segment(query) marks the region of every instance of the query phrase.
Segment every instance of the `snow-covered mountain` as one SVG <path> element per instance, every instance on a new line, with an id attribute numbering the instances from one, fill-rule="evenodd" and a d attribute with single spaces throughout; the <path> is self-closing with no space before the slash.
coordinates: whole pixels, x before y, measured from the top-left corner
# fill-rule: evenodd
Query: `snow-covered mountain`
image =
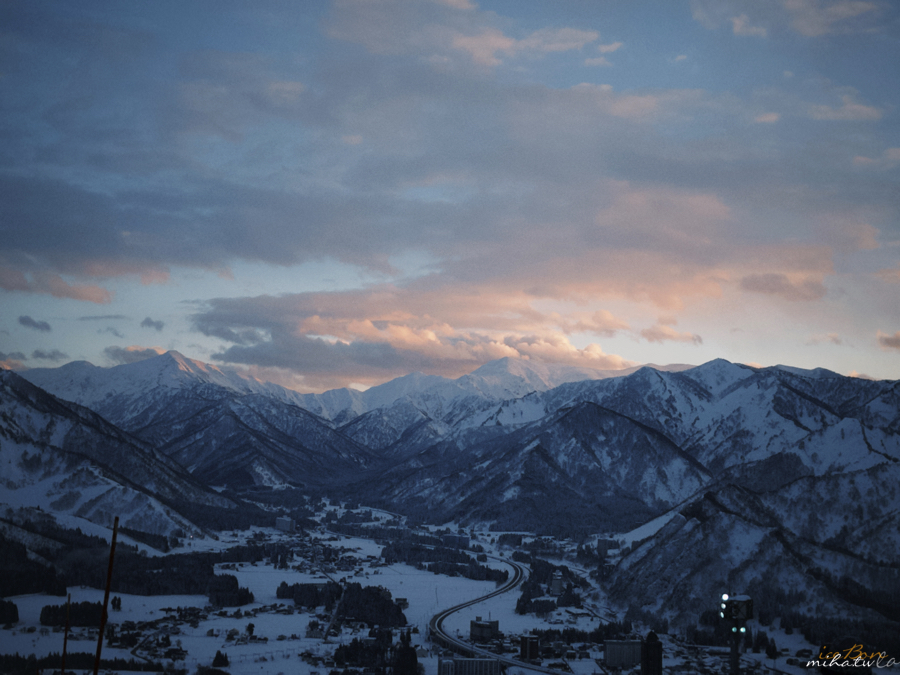
<path id="1" fill-rule="evenodd" d="M 565 383 L 595 380 L 624 376 L 636 371 L 639 367 L 617 370 L 605 370 L 508 358 L 502 358 L 483 365 L 467 375 L 454 379 L 416 373 L 403 376 L 361 392 L 350 389 L 339 389 L 319 394 L 302 394 L 299 404 L 322 417 L 343 424 L 365 413 L 397 405 L 411 405 L 432 417 L 452 421 L 455 411 L 466 412 L 469 406 L 480 407 L 488 403 L 518 398 L 536 391 L 547 391 Z M 656 369 L 679 372 L 690 367 L 685 365 L 670 365 Z"/>
<path id="2" fill-rule="evenodd" d="M 624 531 L 658 517 L 666 524 L 623 553 L 609 573 L 610 597 L 622 605 L 696 617 L 724 590 L 742 589 L 771 604 L 794 603 L 796 611 L 830 612 L 872 621 L 900 619 L 900 570 L 895 563 L 900 534 L 900 382 L 851 379 L 823 369 L 757 368 L 716 360 L 697 367 L 646 367 L 613 373 L 555 367 L 510 359 L 490 363 L 457 380 L 413 374 L 362 392 L 345 390 L 306 395 L 250 380 L 171 353 L 130 366 L 102 369 L 82 363 L 55 369 L 27 371 L 22 375 L 60 397 L 88 406 L 121 428 L 4 373 L 2 457 L 17 467 L 6 487 L 27 488 L 55 509 L 86 511 L 88 490 L 68 486 L 85 475 L 120 471 L 110 458 L 153 457 L 176 476 L 239 489 L 287 484 L 433 520 L 491 524 L 498 528 L 586 536 Z M 75 444 L 111 450 L 81 466 L 73 453 Z M 82 429 L 92 425 L 117 442 L 93 443 Z"/>
<path id="3" fill-rule="evenodd" d="M 176 351 L 170 351 L 153 358 L 103 369 L 84 361 L 72 362 L 58 368 L 37 368 L 20 372 L 22 377 L 60 398 L 90 408 L 112 422 L 119 424 L 147 414 L 158 400 L 164 401 L 188 390 L 200 396 L 222 397 L 255 393 L 298 405 L 302 402 L 302 395 L 274 384 L 243 377 L 234 372 L 220 369 L 213 365 L 187 358 Z"/>
<path id="4" fill-rule="evenodd" d="M 89 407 L 130 433 L 184 465 L 195 477 L 207 484 L 239 486 L 292 484 L 302 486 L 318 486 L 352 475 L 373 461 L 369 452 L 339 432 L 325 420 L 305 410 L 303 395 L 272 384 L 249 379 L 188 358 L 173 351 L 140 362 L 103 369 L 81 361 L 56 369 L 25 370 L 23 376 L 61 398 Z"/>
<path id="5" fill-rule="evenodd" d="M 82 518 L 109 527 L 115 515 L 119 515 L 123 526 L 155 534 L 170 534 L 173 530 L 197 531 L 183 511 L 185 506 L 195 506 L 234 509 L 235 504 L 198 482 L 179 465 L 152 447 L 125 433 L 88 409 L 60 400 L 9 371 L 0 371 L 0 463 L 4 467 L 0 493 L 0 503 L 20 507 L 38 507 L 54 512 Z"/>
<path id="6" fill-rule="evenodd" d="M 33 382 L 90 407 L 179 462 L 205 482 L 235 487 L 288 484 L 334 490 L 400 511 L 421 507 L 437 518 L 492 521 L 502 526 L 552 530 L 565 524 L 583 532 L 593 528 L 620 529 L 663 512 L 716 484 L 731 482 L 756 490 L 775 490 L 801 478 L 868 470 L 900 459 L 900 383 L 849 378 L 821 369 L 809 371 L 790 367 L 754 368 L 718 360 L 699 366 L 647 367 L 612 373 L 507 359 L 492 362 L 457 380 L 413 374 L 362 392 L 342 390 L 309 396 L 239 377 L 172 352 L 135 364 L 102 370 L 84 363 L 24 373 Z"/>

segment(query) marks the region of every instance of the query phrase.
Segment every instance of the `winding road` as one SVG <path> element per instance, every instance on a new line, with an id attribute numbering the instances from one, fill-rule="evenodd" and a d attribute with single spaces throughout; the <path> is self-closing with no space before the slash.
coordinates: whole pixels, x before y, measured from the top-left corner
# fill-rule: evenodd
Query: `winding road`
<path id="1" fill-rule="evenodd" d="M 486 595 L 446 609 L 433 616 L 429 623 L 430 633 L 434 641 L 457 652 L 477 657 L 496 659 L 505 665 L 553 675 L 560 675 L 560 671 L 531 664 L 486 650 L 480 648 L 467 641 L 460 639 L 445 632 L 443 628 L 443 622 L 452 614 L 466 608 L 515 589 L 520 584 L 527 578 L 528 571 L 525 566 L 511 560 L 492 556 L 488 557 L 513 567 L 514 571 L 513 577 L 502 587 Z"/>

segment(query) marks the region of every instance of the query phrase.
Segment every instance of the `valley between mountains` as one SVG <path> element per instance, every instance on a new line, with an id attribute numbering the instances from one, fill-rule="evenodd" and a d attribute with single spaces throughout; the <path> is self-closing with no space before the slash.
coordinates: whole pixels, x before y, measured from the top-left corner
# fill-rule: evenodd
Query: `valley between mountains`
<path id="1" fill-rule="evenodd" d="M 645 367 L 614 373 L 505 359 L 488 364 L 457 380 L 413 374 L 362 392 L 348 389 L 305 395 L 171 353 L 108 369 L 77 361 L 59 368 L 0 372 L 0 532 L 42 566 L 56 564 L 37 552 L 55 548 L 53 533 L 86 524 L 109 529 L 115 516 L 137 541 L 177 546 L 228 531 L 274 525 L 276 516 L 288 516 L 311 527 L 324 522 L 315 505 L 325 503 L 390 512 L 409 526 L 449 526 L 452 531 L 523 537 L 535 557 L 542 541 L 557 553 L 572 550 L 615 616 L 690 632 L 710 630 L 707 616 L 723 589 L 752 595 L 760 620 L 810 629 L 811 635 L 856 634 L 883 641 L 900 629 L 900 382 L 848 378 L 829 371 L 787 367 L 755 368 L 718 360 L 698 366 Z"/>

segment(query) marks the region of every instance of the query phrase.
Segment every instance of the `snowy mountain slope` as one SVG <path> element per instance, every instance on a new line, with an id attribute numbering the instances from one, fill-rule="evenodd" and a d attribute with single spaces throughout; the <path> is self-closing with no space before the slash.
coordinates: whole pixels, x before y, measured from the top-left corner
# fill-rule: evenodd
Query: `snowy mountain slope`
<path id="1" fill-rule="evenodd" d="M 445 442 L 411 455 L 371 481 L 366 493 L 377 500 L 395 504 L 407 500 L 423 506 L 440 518 L 463 518 L 471 520 L 497 520 L 500 527 L 549 531 L 564 521 L 573 522 L 572 510 L 578 510 L 578 528 L 609 527 L 627 522 L 633 525 L 691 496 L 709 480 L 708 471 L 657 431 L 593 403 L 583 403 L 507 433 L 498 434 L 494 427 L 474 431 L 466 448 Z"/>
<path id="2" fill-rule="evenodd" d="M 502 358 L 483 365 L 472 372 L 454 380 L 438 376 L 413 373 L 373 387 L 363 392 L 346 389 L 333 390 L 320 394 L 304 394 L 300 404 L 321 417 L 343 424 L 360 415 L 406 401 L 433 419 L 448 422 L 454 422 L 454 413 L 465 410 L 479 402 L 497 402 L 523 396 L 535 391 L 546 391 L 565 383 L 626 376 L 640 367 L 619 370 L 605 370 L 508 358 Z M 672 365 L 656 368 L 676 372 L 691 367 L 684 365 Z"/>
<path id="3" fill-rule="evenodd" d="M 740 482 L 760 491 L 772 491 L 805 477 L 869 470 L 900 459 L 900 384 L 842 377 L 824 369 L 754 368 L 717 359 L 697 367 L 639 368 L 613 374 L 502 358 L 456 380 L 413 374 L 362 392 L 338 390 L 319 395 L 302 395 L 269 388 L 171 353 L 136 364 L 130 372 L 139 382 L 120 381 L 127 371 L 74 364 L 59 370 L 55 386 L 110 413 L 127 430 L 178 459 L 206 481 L 243 487 L 287 483 L 353 491 L 395 511 L 412 511 L 420 506 L 464 520 L 528 521 L 524 513 L 539 515 L 549 528 L 572 521 L 565 513 L 583 503 L 581 522 L 603 523 L 612 529 L 654 516 L 719 480 Z M 301 410 L 317 406 L 325 418 Z M 615 504 L 630 504 L 627 516 Z M 49 382 L 51 370 L 37 374 Z M 550 516 L 546 504 L 559 505 Z"/>
<path id="4" fill-rule="evenodd" d="M 173 352 L 135 363 L 104 369 L 81 363 L 54 370 L 27 371 L 23 374 L 49 387 L 52 391 L 89 406 L 135 436 L 176 459 L 207 484 L 241 487 L 278 484 L 321 485 L 358 470 L 373 461 L 369 452 L 330 427 L 326 421 L 304 409 L 302 395 L 270 384 L 249 380 Z"/>
<path id="5" fill-rule="evenodd" d="M 101 368 L 84 361 L 71 363 L 55 369 L 47 368 L 32 369 L 19 373 L 22 377 L 60 398 L 88 407 L 116 425 L 139 426 L 140 422 L 131 422 L 141 415 L 152 419 L 153 405 L 161 405 L 183 393 L 191 392 L 202 398 L 207 397 L 214 400 L 228 395 L 258 393 L 280 400 L 300 404 L 301 394 L 272 384 L 241 377 L 233 372 L 221 370 L 215 366 L 187 358 L 174 350 L 143 361 L 106 368 Z"/>
<path id="6" fill-rule="evenodd" d="M 138 433 L 146 435 L 152 430 L 154 436 L 161 440 L 161 450 L 185 465 L 194 476 L 211 484 L 238 487 L 287 484 L 317 486 L 343 480 L 360 472 L 376 460 L 371 453 L 304 409 L 256 394 L 251 394 L 223 400 L 208 406 L 190 417 L 170 420 L 167 414 L 159 413 L 152 427 L 146 427 Z"/>
<path id="7" fill-rule="evenodd" d="M 900 414 L 900 401 L 897 397 L 897 382 L 875 383 L 841 377 L 837 383 L 823 371 L 812 377 L 778 368 L 759 370 L 718 361 L 675 374 L 645 368 L 623 378 L 566 385 L 502 403 L 488 410 L 475 412 L 455 428 L 494 425 L 513 428 L 582 401 L 591 401 L 655 428 L 714 473 L 742 464 L 758 462 L 783 452 L 799 456 L 804 466 L 816 473 L 869 467 L 889 458 L 900 458 L 900 445 L 896 431 Z"/>
<path id="8" fill-rule="evenodd" d="M 795 512 L 800 503 L 791 498 L 789 487 L 776 496 L 758 495 L 734 485 L 723 485 L 698 496 L 679 509 L 679 513 L 651 537 L 633 546 L 617 563 L 608 580 L 612 600 L 666 616 L 673 620 L 693 622 L 700 613 L 715 609 L 720 593 L 745 593 L 753 597 L 757 612 L 785 616 L 789 613 L 862 619 L 883 625 L 900 617 L 890 599 L 900 596 L 900 572 L 893 557 L 885 560 L 823 538 L 826 530 L 811 523 L 821 503 L 817 498 Z M 808 477 L 802 485 L 807 489 L 828 491 L 835 487 L 830 477 Z M 874 526 L 865 534 L 880 537 L 896 527 L 896 520 Z M 812 537 L 798 534 L 790 518 L 806 520 L 799 529 Z M 778 508 L 781 499 L 789 499 L 791 513 Z M 856 585 L 844 582 L 851 577 Z"/>
<path id="9" fill-rule="evenodd" d="M 425 448 L 439 441 L 448 431 L 448 425 L 433 419 L 407 399 L 394 402 L 391 406 L 374 409 L 359 416 L 340 427 L 340 431 L 361 445 L 377 453 L 383 458 L 392 456 L 399 445 L 407 453 Z"/>
<path id="10" fill-rule="evenodd" d="M 0 373 L 0 451 L 5 469 L 0 499 L 6 503 L 21 506 L 34 505 L 79 516 L 108 526 L 114 514 L 121 514 L 136 529 L 157 533 L 167 532 L 190 524 L 170 504 L 186 502 L 220 508 L 235 508 L 233 503 L 197 482 L 172 460 L 124 433 L 89 410 L 59 400 L 9 371 Z"/>

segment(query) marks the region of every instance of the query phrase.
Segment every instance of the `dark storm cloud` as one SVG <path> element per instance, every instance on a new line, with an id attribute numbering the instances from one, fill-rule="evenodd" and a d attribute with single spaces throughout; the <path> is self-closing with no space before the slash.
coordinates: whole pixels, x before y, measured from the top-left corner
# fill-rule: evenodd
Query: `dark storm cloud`
<path id="1" fill-rule="evenodd" d="M 98 334 L 110 334 L 120 339 L 124 339 L 124 335 L 119 332 L 118 330 L 113 327 L 106 327 L 97 331 Z"/>
<path id="2" fill-rule="evenodd" d="M 752 183 L 771 180 L 771 157 L 763 162 L 747 141 L 745 102 L 695 89 L 617 91 L 597 84 L 558 88 L 514 81 L 498 85 L 477 62 L 557 49 L 551 34 L 520 35 L 507 50 L 480 52 L 455 41 L 460 35 L 472 38 L 504 29 L 497 16 L 484 12 L 461 12 L 447 5 L 387 3 L 364 10 L 354 3 L 336 3 L 324 26 L 334 40 L 361 44 L 380 58 L 329 57 L 299 67 L 294 60 L 263 53 L 203 49 L 167 52 L 154 32 L 104 25 L 97 15 L 74 22 L 76 37 L 65 34 L 70 23 L 41 8 L 16 10 L 8 28 L 19 36 L 16 77 L 39 73 L 42 83 L 65 82 L 67 87 L 49 87 L 42 118 L 58 133 L 31 138 L 20 154 L 13 145 L 5 162 L 10 168 L 21 165 L 21 155 L 67 168 L 50 178 L 34 172 L 0 175 L 0 224 L 0 255 L 0 286 L 39 291 L 20 276 L 3 283 L 3 266 L 23 272 L 45 269 L 100 278 L 183 265 L 222 268 L 237 258 L 285 265 L 326 257 L 389 272 L 388 257 L 407 248 L 425 250 L 442 260 L 459 260 L 484 242 L 525 241 L 560 223 L 575 224 L 572 238 L 539 243 L 541 255 L 566 255 L 579 248 L 579 236 L 593 236 L 594 216 L 607 197 L 596 176 L 606 174 L 637 181 L 669 181 L 688 190 L 715 185 L 734 199 L 758 199 Z M 623 229 L 605 234 L 604 246 L 640 246 L 672 251 L 671 241 Z M 679 132 L 697 116 L 714 114 L 728 132 L 710 144 Z M 227 172 L 185 153 L 184 146 L 224 138 Z M 509 267 L 473 265 L 483 275 L 503 275 L 520 264 L 508 255 Z M 31 65 L 26 56 L 40 49 L 66 57 Z M 92 179 L 73 181 L 57 177 L 86 166 Z M 319 177 L 323 166 L 339 167 L 333 179 Z M 271 182 L 273 165 L 291 181 Z M 171 68 L 175 78 L 155 77 L 159 68 Z M 793 209 L 803 192 L 787 191 Z M 592 38 L 584 35 L 564 48 L 572 49 Z M 90 63 L 87 73 L 71 64 Z M 731 141 L 734 129 L 746 137 Z M 293 142 L 299 128 L 304 142 Z M 89 297 L 71 290 L 68 297 Z"/>
<path id="3" fill-rule="evenodd" d="M 405 370 L 409 367 L 413 370 L 434 370 L 437 365 L 433 359 L 427 359 L 413 353 L 404 354 L 390 345 L 383 343 L 334 343 L 318 338 L 276 333 L 271 341 L 252 346 L 234 346 L 214 355 L 214 359 L 230 363 L 287 368 L 310 374 L 328 374 L 332 377 L 352 375 L 359 378 L 381 377 Z"/>
<path id="4" fill-rule="evenodd" d="M 29 316 L 23 315 L 18 318 L 18 323 L 23 326 L 43 332 L 50 332 L 52 329 L 48 322 L 36 320 Z"/>
<path id="5" fill-rule="evenodd" d="M 147 316 L 141 323 L 141 327 L 147 327 L 156 329 L 158 331 L 162 331 L 165 325 L 163 321 L 154 320 Z"/>
<path id="6" fill-rule="evenodd" d="M 879 331 L 877 335 L 877 339 L 880 346 L 884 349 L 896 350 L 900 351 L 900 331 L 895 332 L 893 335 L 884 333 Z"/>
<path id="7" fill-rule="evenodd" d="M 876 13 L 895 37 L 897 22 L 867 1 L 677 2 L 639 23 L 631 13 L 609 14 L 578 2 L 576 26 L 555 25 L 551 9 L 506 9 L 507 17 L 464 0 L 294 3 L 148 3 L 119 6 L 35 1 L 0 4 L 0 120 L 0 289 L 101 303 L 115 301 L 112 290 L 136 292 L 135 275 L 159 298 L 195 288 L 155 285 L 192 267 L 235 275 L 214 294 L 293 293 L 288 303 L 261 296 L 213 302 L 193 319 L 198 332 L 224 341 L 217 358 L 253 365 L 374 377 L 425 368 L 451 373 L 502 355 L 614 365 L 624 360 L 584 346 L 594 336 L 615 337 L 629 325 L 642 343 L 695 346 L 720 344 L 706 327 L 647 322 L 708 300 L 703 319 L 723 322 L 713 305 L 741 306 L 732 296 L 774 306 L 786 302 L 820 303 L 846 265 L 870 269 L 895 268 L 896 188 L 896 95 L 891 85 L 861 77 L 865 60 L 897 52 L 868 39 L 843 43 L 853 54 L 836 69 L 824 50 L 801 61 L 781 40 L 873 29 Z M 326 297 L 281 273 L 243 283 L 267 264 L 286 267 L 311 261 L 351 271 L 333 287 L 364 283 L 404 286 L 391 294 L 373 286 Z M 665 35 L 664 49 L 692 49 L 677 71 L 649 36 Z M 142 358 L 154 349 L 111 347 L 107 355 L 114 363 Z M 867 241 L 839 246 L 827 230 L 867 232 Z M 425 260 L 428 275 L 411 284 L 404 257 Z M 877 266 L 850 257 L 881 247 Z M 614 68 L 585 68 L 602 53 Z M 161 331 L 163 322 L 147 317 L 140 326 Z M 789 81 L 785 70 L 799 66 L 808 70 Z M 729 77 L 739 58 L 742 77 Z"/>
<path id="8" fill-rule="evenodd" d="M 27 358 L 25 354 L 21 352 L 14 352 L 8 353 L 0 352 L 0 361 L 5 361 L 9 360 L 22 361 Z"/>

